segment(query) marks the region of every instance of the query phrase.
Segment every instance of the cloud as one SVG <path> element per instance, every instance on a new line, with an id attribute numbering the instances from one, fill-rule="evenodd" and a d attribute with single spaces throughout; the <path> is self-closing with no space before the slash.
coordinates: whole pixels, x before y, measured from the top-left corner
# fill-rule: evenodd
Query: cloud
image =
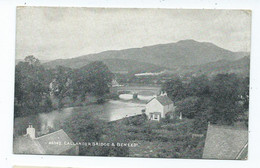
<path id="1" fill-rule="evenodd" d="M 250 51 L 250 38 L 251 14 L 247 12 L 239 10 L 187 10 L 165 9 L 122 9 L 100 8 L 65 8 L 25 7 L 17 9 L 17 31 L 16 54 L 18 59 L 23 58 L 27 55 L 33 54 L 37 57 L 44 60 L 48 59 L 67 58 L 74 57 L 86 54 L 100 52 L 108 50 L 121 49 L 146 46 L 156 44 L 176 42 L 180 40 L 189 39 L 211 42 L 221 47 L 234 51 Z"/>

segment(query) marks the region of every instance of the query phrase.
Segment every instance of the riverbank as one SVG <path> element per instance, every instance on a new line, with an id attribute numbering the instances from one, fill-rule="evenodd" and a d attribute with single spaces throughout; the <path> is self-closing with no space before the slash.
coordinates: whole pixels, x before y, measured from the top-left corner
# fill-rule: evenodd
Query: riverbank
<path id="1" fill-rule="evenodd" d="M 14 136 L 20 135 L 24 135 L 29 124 L 32 124 L 36 129 L 36 131 L 39 135 L 45 132 L 49 129 L 53 130 L 57 130 L 61 128 L 61 124 L 66 120 L 70 118 L 72 114 L 76 113 L 80 115 L 83 114 L 89 114 L 95 118 L 101 120 L 108 122 L 121 119 L 127 117 L 137 115 L 142 113 L 142 109 L 146 106 L 142 103 L 141 103 L 136 100 L 135 101 L 113 100 L 109 100 L 102 104 L 94 103 L 82 106 L 71 107 L 67 107 L 60 110 L 54 110 L 49 113 L 41 113 L 41 114 L 15 118 L 14 123 Z"/>

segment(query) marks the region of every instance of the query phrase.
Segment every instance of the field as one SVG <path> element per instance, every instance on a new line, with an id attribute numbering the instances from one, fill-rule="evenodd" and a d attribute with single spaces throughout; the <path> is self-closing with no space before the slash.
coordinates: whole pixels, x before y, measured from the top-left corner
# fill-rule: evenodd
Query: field
<path id="1" fill-rule="evenodd" d="M 186 119 L 180 120 L 163 121 L 159 122 L 146 120 L 142 115 L 137 116 L 125 119 L 110 123 L 111 127 L 110 132 L 107 132 L 107 135 L 112 134 L 114 130 L 119 134 L 127 139 L 127 143 L 136 143 L 139 145 L 136 147 L 129 147 L 129 156 L 134 157 L 152 157 L 175 158 L 201 158 L 205 139 L 205 135 L 200 138 L 192 138 L 192 128 L 193 120 Z"/>

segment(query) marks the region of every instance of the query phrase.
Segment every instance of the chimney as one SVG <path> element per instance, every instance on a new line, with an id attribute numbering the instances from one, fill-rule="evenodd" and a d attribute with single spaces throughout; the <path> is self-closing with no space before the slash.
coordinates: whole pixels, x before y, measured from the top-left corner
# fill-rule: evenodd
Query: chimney
<path id="1" fill-rule="evenodd" d="M 158 96 L 167 96 L 167 95 L 166 91 L 161 91 L 160 95 Z"/>
<path id="2" fill-rule="evenodd" d="M 27 134 L 25 134 L 30 136 L 30 138 L 35 139 L 35 127 L 34 129 L 32 125 L 29 125 L 27 129 L 26 128 Z"/>
<path id="3" fill-rule="evenodd" d="M 164 95 L 165 96 L 167 96 L 167 92 L 165 90 Z"/>

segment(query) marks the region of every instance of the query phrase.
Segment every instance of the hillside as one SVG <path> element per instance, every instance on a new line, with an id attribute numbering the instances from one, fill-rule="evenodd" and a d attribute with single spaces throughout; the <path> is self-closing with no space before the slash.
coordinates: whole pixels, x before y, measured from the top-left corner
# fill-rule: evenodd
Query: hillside
<path id="1" fill-rule="evenodd" d="M 107 51 L 96 54 L 91 54 L 79 57 L 77 59 L 101 60 L 108 59 L 122 59 L 135 60 L 141 62 L 145 62 L 161 66 L 163 67 L 172 68 L 176 66 L 184 65 L 188 66 L 193 65 L 198 65 L 216 61 L 224 59 L 229 60 L 235 60 L 247 55 L 247 53 L 241 52 L 232 52 L 228 50 L 223 49 L 211 43 L 203 42 L 199 42 L 192 40 L 183 40 L 176 43 L 162 44 L 152 46 L 148 46 L 141 48 L 135 48 L 120 50 Z"/>
<path id="2" fill-rule="evenodd" d="M 226 60 L 221 60 L 214 62 L 209 63 L 201 65 L 192 66 L 188 66 L 180 68 L 179 69 L 178 73 L 181 74 L 185 74 L 204 75 L 209 75 L 209 76 L 221 73 L 234 73 L 239 74 L 243 76 L 249 76 L 250 60 L 249 56 L 245 56 L 247 57 L 244 57 L 234 61 Z"/>
<path id="3" fill-rule="evenodd" d="M 192 40 L 183 40 L 176 43 L 162 44 L 152 46 L 148 46 L 141 48 L 134 48 L 121 50 L 117 50 L 107 51 L 95 54 L 91 54 L 78 57 L 70 59 L 60 59 L 44 63 L 44 66 L 51 68 L 60 65 L 73 68 L 79 68 L 93 61 L 103 61 L 109 68 L 113 72 L 157 72 L 166 69 L 171 69 L 178 73 L 187 73 L 195 71 L 203 71 L 208 70 L 209 73 L 214 71 L 212 70 L 224 71 L 225 68 L 237 68 L 230 66 L 231 62 L 236 61 L 244 57 L 249 55 L 249 53 L 243 52 L 232 52 L 219 47 L 211 43 L 205 42 L 199 42 Z"/>
<path id="4" fill-rule="evenodd" d="M 143 62 L 139 62 L 134 60 L 118 59 L 106 59 L 101 61 L 104 62 L 112 72 L 117 73 L 126 73 L 130 72 L 131 73 L 150 72 L 158 72 L 164 70 L 165 68 L 151 64 Z M 70 61 L 66 60 L 57 60 L 46 63 L 43 65 L 50 68 L 54 68 L 56 66 L 60 65 L 72 68 L 75 68 L 82 67 L 88 64 L 93 61 L 82 59 L 80 61 L 77 59 L 71 59 Z"/>

